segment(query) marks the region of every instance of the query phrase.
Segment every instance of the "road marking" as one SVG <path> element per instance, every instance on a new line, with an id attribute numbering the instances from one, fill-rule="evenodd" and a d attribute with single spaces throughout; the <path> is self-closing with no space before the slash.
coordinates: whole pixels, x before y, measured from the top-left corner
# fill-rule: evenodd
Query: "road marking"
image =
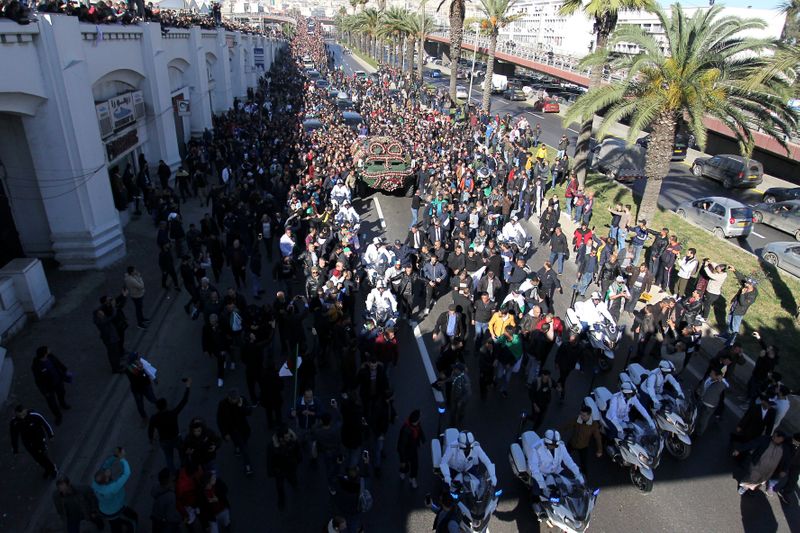
<path id="1" fill-rule="evenodd" d="M 754 231 L 751 231 L 751 235 L 764 239 L 765 237 L 762 235 Z"/>
<path id="2" fill-rule="evenodd" d="M 752 190 L 757 193 L 763 195 L 764 193 L 765 192 L 761 190 L 756 188 L 753 188 Z"/>
<path id="3" fill-rule="evenodd" d="M 580 131 L 579 131 L 571 128 L 567 128 L 567 131 L 570 131 L 577 134 L 580 134 Z"/>
<path id="4" fill-rule="evenodd" d="M 541 119 L 545 118 L 544 117 L 540 115 L 536 115 L 538 114 L 532 112 L 528 112 L 529 114 Z"/>
<path id="5" fill-rule="evenodd" d="M 430 359 L 430 357 L 424 342 L 419 326 L 414 320 L 409 323 L 412 327 L 415 338 L 430 384 L 437 382 L 437 377 Z M 432 389 L 434 397 L 437 403 L 444 403 L 444 396 L 442 392 L 436 389 Z"/>
<path id="6" fill-rule="evenodd" d="M 385 229 L 386 225 L 384 217 L 380 203 L 377 197 L 373 198 L 375 205 L 375 206 L 380 222 L 382 228 Z"/>

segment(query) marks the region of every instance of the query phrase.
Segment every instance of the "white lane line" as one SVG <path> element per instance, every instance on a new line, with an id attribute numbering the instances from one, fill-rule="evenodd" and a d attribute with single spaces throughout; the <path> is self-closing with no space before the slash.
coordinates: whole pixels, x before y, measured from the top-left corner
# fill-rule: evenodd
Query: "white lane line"
<path id="1" fill-rule="evenodd" d="M 532 112 L 528 112 L 529 114 L 541 119 L 545 118 L 544 117 L 540 115 L 536 115 L 538 114 Z"/>
<path id="2" fill-rule="evenodd" d="M 412 327 L 415 338 L 429 381 L 431 385 L 437 381 L 437 377 L 430 359 L 430 357 L 424 342 L 419 326 L 416 322 L 413 321 L 409 323 Z M 432 388 L 433 394 L 437 403 L 444 403 L 444 396 L 442 392 Z"/>
<path id="3" fill-rule="evenodd" d="M 572 129 L 573 128 L 567 128 L 567 130 L 577 134 L 580 134 L 580 131 Z"/>
<path id="4" fill-rule="evenodd" d="M 375 206 L 380 222 L 382 228 L 384 229 L 386 228 L 386 224 L 380 203 L 377 197 L 373 198 Z"/>
<path id="5" fill-rule="evenodd" d="M 756 236 L 756 237 L 764 239 L 765 237 L 762 235 L 754 231 L 751 231 L 751 235 Z"/>

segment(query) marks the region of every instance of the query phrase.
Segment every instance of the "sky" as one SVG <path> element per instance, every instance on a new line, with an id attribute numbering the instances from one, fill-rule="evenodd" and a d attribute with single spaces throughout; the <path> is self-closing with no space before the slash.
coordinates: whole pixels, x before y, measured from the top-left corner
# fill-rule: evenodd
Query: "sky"
<path id="1" fill-rule="evenodd" d="M 730 7 L 746 7 L 751 6 L 754 8 L 767 9 L 776 8 L 783 3 L 782 0 L 716 0 L 716 4 L 723 4 Z M 686 7 L 707 6 L 708 4 L 707 0 L 682 0 L 680 3 Z M 662 0 L 660 4 L 670 4 L 675 2 L 667 2 Z"/>

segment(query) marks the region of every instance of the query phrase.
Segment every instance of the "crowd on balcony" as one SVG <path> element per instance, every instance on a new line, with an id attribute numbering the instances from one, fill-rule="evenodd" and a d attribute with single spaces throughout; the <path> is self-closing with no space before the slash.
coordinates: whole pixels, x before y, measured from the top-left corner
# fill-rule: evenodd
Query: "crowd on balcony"
<path id="1" fill-rule="evenodd" d="M 187 28 L 198 26 L 204 29 L 211 29 L 222 27 L 229 31 L 240 31 L 246 33 L 271 33 L 248 24 L 227 20 L 222 20 L 218 3 L 212 3 L 211 12 L 203 13 L 191 10 L 162 10 L 151 2 L 145 5 L 144 0 L 82 2 L 75 0 L 43 0 L 33 9 L 26 1 L 12 0 L 0 0 L 0 18 L 6 18 L 21 24 L 28 24 L 36 19 L 36 13 L 54 13 L 77 17 L 83 22 L 94 24 L 137 24 L 141 22 L 159 22 L 163 29 L 176 28 Z"/>

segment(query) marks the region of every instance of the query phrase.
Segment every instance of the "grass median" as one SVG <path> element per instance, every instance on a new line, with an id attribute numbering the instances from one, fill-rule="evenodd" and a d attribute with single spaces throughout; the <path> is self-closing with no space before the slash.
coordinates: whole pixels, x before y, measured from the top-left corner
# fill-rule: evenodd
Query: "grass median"
<path id="1" fill-rule="evenodd" d="M 354 46 L 350 48 L 352 53 L 367 63 L 373 68 L 378 69 L 378 63 L 367 54 L 358 48 Z"/>
<path id="2" fill-rule="evenodd" d="M 795 317 L 798 311 L 798 304 L 795 295 L 800 295 L 800 280 L 761 261 L 732 243 L 716 238 L 710 233 L 686 221 L 673 212 L 659 209 L 653 221 L 648 221 L 648 226 L 654 229 L 669 228 L 671 234 L 677 235 L 684 248 L 695 248 L 699 259 L 706 257 L 717 263 L 732 264 L 739 272 L 759 278 L 757 300 L 747 312 L 739 338 L 747 354 L 754 358 L 759 354 L 760 346 L 751 334 L 759 330 L 765 340 L 780 347 L 783 358 L 780 368 L 786 382 L 794 386 L 800 385 L 800 367 L 790 358 L 800 337 Z M 607 235 L 612 215 L 607 210 L 618 203 L 636 205 L 631 190 L 598 174 L 592 174 L 587 177 L 585 189 L 595 193 L 595 203 L 591 222 L 599 235 Z M 720 331 L 724 330 L 728 304 L 739 288 L 736 278 L 732 273 L 724 284 L 722 295 L 709 318 L 709 324 Z M 557 190 L 563 207 L 565 188 L 562 184 Z"/>

